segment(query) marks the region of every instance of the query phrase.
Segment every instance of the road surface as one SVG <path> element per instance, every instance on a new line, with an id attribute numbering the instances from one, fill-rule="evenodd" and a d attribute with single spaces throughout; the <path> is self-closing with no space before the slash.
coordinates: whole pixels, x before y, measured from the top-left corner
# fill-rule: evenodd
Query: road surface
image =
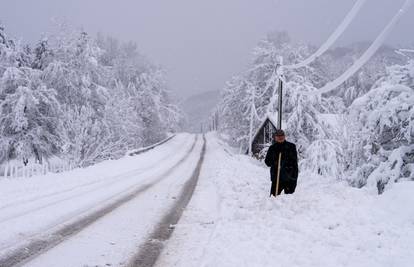
<path id="1" fill-rule="evenodd" d="M 181 214 L 191 197 L 199 175 L 205 150 L 205 139 L 200 135 L 181 134 L 158 147 L 138 155 L 93 167 L 88 174 L 83 174 L 84 179 L 62 180 L 55 182 L 45 178 L 44 184 L 53 190 L 44 190 L 32 184 L 23 182 L 23 186 L 16 189 L 10 184 L 9 196 L 16 195 L 14 199 L 10 198 L 0 206 L 0 266 L 109 266 L 129 265 L 134 266 L 145 261 L 148 266 L 152 266 L 159 253 L 154 253 L 150 256 L 142 251 L 147 249 L 156 236 L 167 240 L 173 229 L 169 225 L 177 223 Z M 94 169 L 105 169 L 107 174 L 96 173 Z M 75 170 L 74 175 L 78 175 Z"/>

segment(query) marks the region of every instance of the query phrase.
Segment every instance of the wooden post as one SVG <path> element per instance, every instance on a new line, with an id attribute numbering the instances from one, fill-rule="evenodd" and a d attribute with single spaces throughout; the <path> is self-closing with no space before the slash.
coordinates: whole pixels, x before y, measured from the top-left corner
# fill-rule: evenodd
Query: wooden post
<path id="1" fill-rule="evenodd" d="M 277 197 L 279 188 L 280 175 L 281 159 L 282 154 L 280 151 L 278 158 L 278 164 L 277 175 L 276 186 L 275 197 Z"/>

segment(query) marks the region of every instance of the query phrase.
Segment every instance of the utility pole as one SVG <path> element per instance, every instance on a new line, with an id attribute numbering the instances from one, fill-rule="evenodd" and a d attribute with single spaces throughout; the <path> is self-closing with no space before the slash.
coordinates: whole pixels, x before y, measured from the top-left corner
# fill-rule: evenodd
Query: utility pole
<path id="1" fill-rule="evenodd" d="M 283 103 L 282 99 L 283 95 L 283 82 L 281 78 L 282 77 L 279 77 L 278 94 L 278 120 L 277 124 L 278 129 L 282 129 L 282 103 Z"/>
<path id="2" fill-rule="evenodd" d="M 278 118 L 277 127 L 278 129 L 282 129 L 282 113 L 283 82 L 282 78 L 283 72 L 282 65 L 283 67 L 283 58 L 279 56 L 279 62 L 276 66 L 275 71 L 277 73 L 278 77 Z M 253 124 L 255 112 L 254 113 L 255 107 L 255 91 L 253 87 L 249 84 L 248 84 L 251 94 L 251 102 L 250 119 L 249 140 L 248 153 L 250 157 L 252 155 L 253 129 L 254 124 Z"/>
<path id="3" fill-rule="evenodd" d="M 283 58 L 281 55 L 279 58 L 279 63 L 276 70 L 277 71 L 279 83 L 278 84 L 278 120 L 277 124 L 278 129 L 282 129 L 282 123 L 283 103 L 283 79 L 282 81 L 283 73 Z"/>

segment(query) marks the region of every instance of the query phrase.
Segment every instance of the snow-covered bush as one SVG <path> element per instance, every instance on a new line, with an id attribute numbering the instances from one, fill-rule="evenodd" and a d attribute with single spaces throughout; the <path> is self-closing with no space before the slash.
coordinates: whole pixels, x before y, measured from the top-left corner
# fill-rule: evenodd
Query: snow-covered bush
<path id="1" fill-rule="evenodd" d="M 361 163 L 354 166 L 355 170 L 351 177 L 351 183 L 361 186 L 366 184 L 369 180 L 371 185 L 376 184 L 379 192 L 383 191 L 386 184 L 390 181 L 395 182 L 404 177 L 410 177 L 413 179 L 413 172 L 406 166 L 413 163 L 412 157 L 414 140 L 414 89 L 409 87 L 412 68 L 412 61 L 406 66 L 393 66 L 388 69 L 388 76 L 381 79 L 380 87 L 370 90 L 367 94 L 356 99 L 350 107 L 350 118 L 358 122 L 357 129 L 360 133 L 360 139 L 359 144 L 351 154 L 352 157 L 358 154 L 363 158 Z M 361 173 L 360 168 L 366 170 Z"/>
<path id="2" fill-rule="evenodd" d="M 344 170 L 345 158 L 344 152 L 341 145 L 338 141 L 334 140 L 326 139 L 315 140 L 310 146 L 308 146 L 303 159 L 301 163 L 300 167 L 308 171 L 309 172 L 328 177 L 335 177 L 342 178 Z"/>
<path id="3" fill-rule="evenodd" d="M 402 146 L 398 148 L 391 151 L 385 152 L 384 150 L 383 155 L 385 160 L 379 163 L 379 164 L 372 172 L 367 178 L 367 184 L 373 187 L 377 187 L 379 195 L 384 191 L 386 186 L 391 183 L 397 182 L 402 179 L 410 180 L 414 180 L 414 145 L 410 145 L 408 146 Z"/>

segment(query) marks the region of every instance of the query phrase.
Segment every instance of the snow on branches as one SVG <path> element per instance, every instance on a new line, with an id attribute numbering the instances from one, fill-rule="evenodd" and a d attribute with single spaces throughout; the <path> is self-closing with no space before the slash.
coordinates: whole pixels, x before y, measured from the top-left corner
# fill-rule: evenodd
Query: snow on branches
<path id="1" fill-rule="evenodd" d="M 287 138 L 297 144 L 301 161 L 300 165 L 303 171 L 346 180 L 352 185 L 360 187 L 368 184 L 377 188 L 380 194 L 390 181 L 396 182 L 400 179 L 414 179 L 414 149 L 414 65 L 413 60 L 389 47 L 382 47 L 374 57 L 354 75 L 336 90 L 326 94 L 317 94 L 317 89 L 342 72 L 352 63 L 352 58 L 361 53 L 366 44 L 359 44 L 349 47 L 331 49 L 304 69 L 284 69 L 283 120 Z M 222 93 L 222 100 L 219 106 L 221 117 L 220 131 L 231 140 L 233 145 L 248 147 L 249 133 L 248 129 L 252 117 L 254 127 L 258 126 L 266 115 L 277 117 L 277 88 L 279 59 L 282 55 L 285 64 L 295 64 L 312 52 L 312 46 L 292 44 L 285 33 L 273 33 L 260 43 L 254 51 L 251 67 L 245 72 L 229 83 Z M 249 115 L 252 109 L 254 116 Z"/>
<path id="2" fill-rule="evenodd" d="M 84 167 L 106 159 L 118 158 L 124 155 L 127 150 L 157 142 L 166 137 L 167 133 L 177 130 L 177 126 L 182 117 L 181 113 L 171 100 L 164 79 L 164 72 L 141 56 L 133 43 L 123 44 L 112 38 L 99 35 L 96 40 L 83 31 L 73 30 L 66 26 L 58 29 L 56 33 L 44 38 L 33 48 L 23 46 L 6 36 L 4 27 L 0 27 L 0 147 L 0 165 L 11 160 L 17 160 L 25 164 L 32 162 L 41 163 L 53 156 L 57 156 L 74 166 Z"/>
<path id="3" fill-rule="evenodd" d="M 360 144 L 351 154 L 355 154 L 359 153 L 363 159 L 362 163 L 359 167 L 369 170 L 362 173 L 357 170 L 352 174 L 351 181 L 359 185 L 372 184 L 376 184 L 380 193 L 384 190 L 386 184 L 390 181 L 397 182 L 399 179 L 406 178 L 414 180 L 414 174 L 413 170 L 414 162 L 414 119 L 414 88 L 412 82 L 412 77 L 413 64 L 412 61 L 403 66 L 395 65 L 387 68 L 387 76 L 382 78 L 378 88 L 374 88 L 364 95 L 356 99 L 351 106 L 349 114 L 351 119 L 358 121 L 356 130 L 360 133 Z M 372 166 L 367 169 L 367 165 Z"/>

